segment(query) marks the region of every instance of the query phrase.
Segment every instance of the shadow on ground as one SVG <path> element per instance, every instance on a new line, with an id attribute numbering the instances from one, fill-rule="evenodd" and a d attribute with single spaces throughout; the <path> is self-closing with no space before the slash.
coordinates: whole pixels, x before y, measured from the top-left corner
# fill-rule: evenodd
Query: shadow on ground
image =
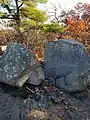
<path id="1" fill-rule="evenodd" d="M 90 90 L 84 91 L 80 93 L 74 93 L 72 94 L 66 93 L 53 86 L 46 80 L 39 86 L 34 86 L 27 84 L 26 84 L 20 89 L 12 87 L 2 83 L 0 83 L 0 120 L 89 120 L 90 118 Z"/>

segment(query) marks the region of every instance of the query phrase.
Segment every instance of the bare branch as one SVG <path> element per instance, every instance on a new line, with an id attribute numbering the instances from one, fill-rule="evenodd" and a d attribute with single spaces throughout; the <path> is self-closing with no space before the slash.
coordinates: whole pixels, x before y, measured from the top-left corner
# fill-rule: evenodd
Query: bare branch
<path id="1" fill-rule="evenodd" d="M 55 5 L 51 4 L 52 6 L 53 11 L 48 11 L 49 16 L 53 17 L 53 20 L 59 23 L 61 19 L 60 14 L 61 16 L 61 11 L 59 14 L 58 7 Z M 59 3 L 60 11 L 62 9 L 60 4 Z"/>
<path id="2" fill-rule="evenodd" d="M 19 8 L 24 4 L 24 0 L 22 0 L 22 3 L 18 6 Z"/>

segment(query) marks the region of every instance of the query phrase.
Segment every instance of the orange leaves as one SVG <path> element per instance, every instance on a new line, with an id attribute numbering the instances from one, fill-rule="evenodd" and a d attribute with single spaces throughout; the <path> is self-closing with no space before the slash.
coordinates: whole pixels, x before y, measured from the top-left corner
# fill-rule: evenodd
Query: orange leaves
<path id="1" fill-rule="evenodd" d="M 85 21 L 83 20 L 79 20 L 78 23 L 78 29 L 84 31 L 86 27 Z"/>
<path id="2" fill-rule="evenodd" d="M 75 32 L 80 32 L 85 30 L 86 28 L 86 22 L 84 20 L 80 19 L 74 19 L 76 18 L 72 19 L 68 19 L 68 25 L 69 29 Z"/>
<path id="3" fill-rule="evenodd" d="M 68 20 L 68 25 L 74 25 L 75 22 L 73 21 L 75 20 L 69 19 Z"/>

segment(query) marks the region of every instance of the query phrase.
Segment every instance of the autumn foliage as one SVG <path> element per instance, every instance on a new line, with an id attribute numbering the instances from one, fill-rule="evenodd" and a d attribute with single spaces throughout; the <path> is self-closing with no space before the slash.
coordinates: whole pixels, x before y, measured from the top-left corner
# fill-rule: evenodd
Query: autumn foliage
<path id="1" fill-rule="evenodd" d="M 61 16 L 62 21 L 60 22 L 65 24 L 63 25 L 62 25 L 58 23 L 44 24 L 41 26 L 40 26 L 33 28 L 29 28 L 29 27 L 22 31 L 22 35 L 17 33 L 17 31 L 11 30 L 1 30 L 0 33 L 0 45 L 7 45 L 8 42 L 12 40 L 22 40 L 21 42 L 25 45 L 30 49 L 35 52 L 38 59 L 43 60 L 44 52 L 44 44 L 48 41 L 52 41 L 58 39 L 64 38 L 77 40 L 78 41 L 84 44 L 90 52 L 90 4 L 86 4 L 78 3 L 75 7 L 75 8 L 76 9 L 65 12 L 67 11 L 62 11 Z M 39 29 L 36 29 L 37 28 Z"/>
<path id="2" fill-rule="evenodd" d="M 65 34 L 63 34 L 65 38 L 71 38 L 83 43 L 88 49 L 90 49 L 89 45 L 90 47 L 90 4 L 84 4 L 86 3 L 81 4 L 83 3 L 78 3 L 75 7 L 75 9 L 73 10 L 67 11 L 69 12 L 63 11 L 62 14 L 63 19 L 64 17 L 64 22 L 67 27 L 68 25 L 68 28 Z"/>
<path id="3" fill-rule="evenodd" d="M 84 42 L 84 44 L 86 44 L 84 40 L 85 39 L 87 38 L 85 38 L 87 35 L 87 27 L 88 29 L 87 21 L 85 21 L 81 19 L 78 19 L 77 17 L 72 19 L 69 18 L 67 21 L 68 28 L 68 32 L 71 37 L 76 40 L 79 40 L 80 42 Z"/>

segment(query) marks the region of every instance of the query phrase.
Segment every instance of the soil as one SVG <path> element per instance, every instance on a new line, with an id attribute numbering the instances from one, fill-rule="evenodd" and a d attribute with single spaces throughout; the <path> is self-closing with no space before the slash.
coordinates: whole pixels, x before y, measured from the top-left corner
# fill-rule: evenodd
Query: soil
<path id="1" fill-rule="evenodd" d="M 90 120 L 90 90 L 88 89 L 82 92 L 78 93 L 70 93 L 64 92 L 60 89 L 57 88 L 51 84 L 50 84 L 48 80 L 45 80 L 41 85 L 37 86 L 33 86 L 29 84 L 25 84 L 21 89 L 9 86 L 5 84 L 1 83 L 0 84 L 0 120 Z"/>

